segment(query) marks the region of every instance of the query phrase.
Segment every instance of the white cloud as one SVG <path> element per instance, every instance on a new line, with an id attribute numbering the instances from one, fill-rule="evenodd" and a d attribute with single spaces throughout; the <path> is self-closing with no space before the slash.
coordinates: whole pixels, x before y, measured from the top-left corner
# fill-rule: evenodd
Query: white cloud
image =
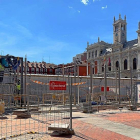
<path id="1" fill-rule="evenodd" d="M 80 10 L 76 10 L 76 9 L 70 6 L 67 7 L 72 10 L 69 10 L 73 13 L 77 13 L 76 12 L 80 13 Z"/>
<path id="2" fill-rule="evenodd" d="M 107 4 L 104 8 L 103 6 L 102 9 L 106 9 L 107 8 Z"/>
<path id="3" fill-rule="evenodd" d="M 32 33 L 25 27 L 21 25 L 17 25 L 17 28 L 19 32 L 20 32 L 25 36 L 29 38 L 33 37 L 32 36 Z"/>
<path id="4" fill-rule="evenodd" d="M 82 3 L 86 5 L 88 4 L 89 0 L 81 0 Z"/>

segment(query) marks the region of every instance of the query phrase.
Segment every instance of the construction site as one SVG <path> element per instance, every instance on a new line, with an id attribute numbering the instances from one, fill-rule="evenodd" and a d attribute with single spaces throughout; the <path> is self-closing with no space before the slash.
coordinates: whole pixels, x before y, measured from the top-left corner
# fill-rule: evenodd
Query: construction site
<path id="1" fill-rule="evenodd" d="M 104 77 L 84 76 L 57 75 L 50 75 L 26 74 L 26 69 L 23 74 L 23 68 L 19 74 L 18 65 L 15 67 L 5 67 L 1 73 L 0 90 L 0 139 L 4 140 L 9 139 L 20 139 L 24 140 L 35 139 L 39 139 L 45 135 L 49 137 L 54 133 L 63 134 L 75 134 L 74 130 L 72 126 L 72 112 L 91 113 L 100 112 L 100 111 L 109 109 L 112 110 L 122 110 L 124 107 L 128 110 L 136 110 L 139 106 L 139 96 L 138 92 L 139 88 L 139 80 L 132 78 L 121 78 L 116 74 L 116 78 L 107 76 L 106 79 Z M 21 69 L 23 67 L 23 58 L 13 57 L 17 59 L 17 64 L 20 60 Z"/>

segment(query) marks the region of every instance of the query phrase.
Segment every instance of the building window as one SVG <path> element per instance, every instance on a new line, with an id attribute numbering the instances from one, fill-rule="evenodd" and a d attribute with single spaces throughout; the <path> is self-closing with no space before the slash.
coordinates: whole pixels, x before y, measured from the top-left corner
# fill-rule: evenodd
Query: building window
<path id="1" fill-rule="evenodd" d="M 97 49 L 95 52 L 95 57 L 97 57 Z"/>
<path id="2" fill-rule="evenodd" d="M 111 63 L 109 63 L 108 66 L 108 70 L 111 71 Z"/>
<path id="3" fill-rule="evenodd" d="M 47 72 L 47 68 L 44 68 L 45 72 L 46 74 Z"/>
<path id="4" fill-rule="evenodd" d="M 121 26 L 121 30 L 124 30 L 124 28 L 122 24 Z"/>
<path id="5" fill-rule="evenodd" d="M 92 51 L 92 58 L 94 58 L 94 51 Z"/>
<path id="6" fill-rule="evenodd" d="M 72 72 L 74 72 L 74 67 L 72 67 Z"/>
<path id="7" fill-rule="evenodd" d="M 36 71 L 39 72 L 39 68 L 36 68 Z"/>
<path id="8" fill-rule="evenodd" d="M 90 57 L 90 51 L 89 53 L 89 59 Z"/>
<path id="9" fill-rule="evenodd" d="M 50 69 L 50 73 L 51 75 L 53 71 L 51 67 Z M 60 68 L 59 71 L 60 73 Z"/>
<path id="10" fill-rule="evenodd" d="M 116 33 L 118 31 L 118 27 L 116 25 L 115 30 Z"/>
<path id="11" fill-rule="evenodd" d="M 127 70 L 127 59 L 125 59 L 124 62 L 124 70 Z"/>
<path id="12" fill-rule="evenodd" d="M 100 52 L 100 55 L 102 55 L 103 51 L 102 49 Z"/>
<path id="13" fill-rule="evenodd" d="M 119 61 L 116 61 L 116 68 L 120 67 L 119 66 Z"/>
<path id="14" fill-rule="evenodd" d="M 35 71 L 33 66 L 31 69 L 32 73 L 33 72 Z"/>
<path id="15" fill-rule="evenodd" d="M 41 73 L 43 73 L 43 68 L 41 68 Z"/>
<path id="16" fill-rule="evenodd" d="M 102 72 L 104 72 L 104 63 L 102 66 Z"/>
<path id="17" fill-rule="evenodd" d="M 133 61 L 133 69 L 136 70 L 137 69 L 136 58 L 134 58 Z"/>

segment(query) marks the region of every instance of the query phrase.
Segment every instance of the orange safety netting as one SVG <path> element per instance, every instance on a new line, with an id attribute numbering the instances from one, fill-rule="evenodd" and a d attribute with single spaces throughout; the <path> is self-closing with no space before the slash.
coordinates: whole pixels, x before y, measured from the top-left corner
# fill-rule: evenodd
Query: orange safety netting
<path id="1" fill-rule="evenodd" d="M 31 81 L 37 84 L 45 85 L 49 85 L 49 83 L 39 82 L 41 81 L 33 80 L 31 78 Z M 87 83 L 85 82 L 81 82 L 79 83 L 72 83 L 72 85 L 75 85 L 73 86 L 77 85 L 81 85 Z M 66 85 L 68 85 L 67 83 Z"/>

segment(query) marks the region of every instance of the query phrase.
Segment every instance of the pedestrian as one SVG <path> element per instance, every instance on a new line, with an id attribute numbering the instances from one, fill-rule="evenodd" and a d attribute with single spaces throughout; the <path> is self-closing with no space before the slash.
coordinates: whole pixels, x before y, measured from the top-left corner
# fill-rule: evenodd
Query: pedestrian
<path id="1" fill-rule="evenodd" d="M 19 78 L 17 81 L 16 87 L 17 95 L 20 95 L 22 94 L 20 94 L 21 92 L 21 86 Z M 23 104 L 23 97 L 21 96 L 21 108 Z M 20 100 L 18 100 L 19 105 L 20 104 Z"/>

